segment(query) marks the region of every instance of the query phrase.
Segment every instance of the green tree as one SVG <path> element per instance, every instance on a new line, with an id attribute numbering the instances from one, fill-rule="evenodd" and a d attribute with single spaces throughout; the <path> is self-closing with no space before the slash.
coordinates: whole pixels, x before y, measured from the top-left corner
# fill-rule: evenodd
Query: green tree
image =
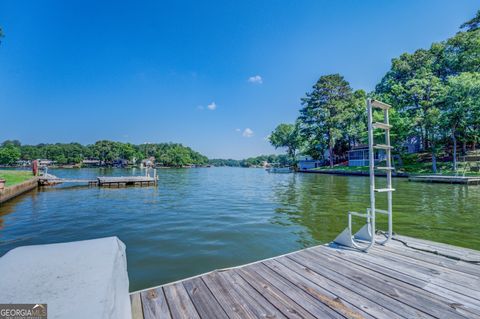
<path id="1" fill-rule="evenodd" d="M 210 164 L 214 166 L 224 166 L 235 167 L 239 167 L 241 162 L 240 160 L 230 159 L 211 159 L 207 162 Z"/>
<path id="2" fill-rule="evenodd" d="M 334 150 L 338 141 L 345 137 L 348 125 L 352 124 L 357 115 L 358 110 L 355 97 L 352 89 L 347 81 L 340 74 L 322 75 L 313 88 L 302 100 L 303 107 L 300 111 L 299 122 L 301 134 L 308 146 L 307 152 L 311 155 L 317 155 L 328 149 L 330 165 L 333 168 L 335 154 Z"/>
<path id="3" fill-rule="evenodd" d="M 287 153 L 290 158 L 294 159 L 297 151 L 300 147 L 301 143 L 301 139 L 299 133 L 298 124 L 279 124 L 271 134 L 269 138 L 270 143 L 276 148 L 283 147 L 287 148 Z"/>
<path id="4" fill-rule="evenodd" d="M 432 157 L 432 170 L 436 172 L 436 156 L 438 149 L 438 123 L 433 120 L 438 119 L 437 110 L 433 109 L 438 103 L 443 91 L 441 64 L 442 59 L 440 54 L 442 46 L 435 43 L 432 50 L 417 50 L 412 54 L 404 53 L 398 58 L 393 59 L 391 68 L 377 86 L 375 93 L 381 99 L 386 102 L 393 105 L 398 112 L 397 120 L 402 120 L 403 128 L 410 128 L 411 132 L 402 132 L 401 136 L 418 136 L 422 139 L 423 149 L 430 150 Z M 392 122 L 393 126 L 397 123 Z M 411 122 L 405 123 L 406 120 Z"/>
<path id="5" fill-rule="evenodd" d="M 28 145 L 23 145 L 21 148 L 21 159 L 28 160 L 32 160 L 40 158 L 41 156 L 39 155 L 40 151 L 38 146 Z"/>
<path id="6" fill-rule="evenodd" d="M 119 144 L 116 142 L 114 142 L 106 140 L 101 140 L 103 141 L 97 141 L 92 147 L 92 151 L 95 157 L 102 161 L 106 162 L 110 162 L 119 158 L 120 154 Z"/>
<path id="7" fill-rule="evenodd" d="M 477 28 L 467 32 L 459 32 L 454 36 L 446 41 L 442 59 L 442 64 L 444 79 L 449 76 L 458 74 L 462 72 L 480 72 L 480 29 Z"/>
<path id="8" fill-rule="evenodd" d="M 432 169 L 433 173 L 437 173 L 437 159 L 438 153 L 440 149 L 440 142 L 444 134 L 443 128 L 441 120 L 441 112 L 439 108 L 435 106 L 428 108 L 424 117 L 425 125 L 430 130 L 429 139 L 430 143 L 429 146 L 429 150 L 431 154 L 432 162 Z"/>
<path id="9" fill-rule="evenodd" d="M 0 164 L 5 165 L 14 165 L 20 158 L 20 152 L 19 148 L 13 145 L 8 145 L 0 147 Z"/>
<path id="10" fill-rule="evenodd" d="M 3 154 L 10 154 L 10 148 L 18 149 L 20 153 L 19 158 L 26 160 L 32 160 L 41 158 L 54 160 L 59 164 L 75 164 L 80 163 L 85 159 L 98 159 L 109 164 L 115 160 L 124 159 L 131 161 L 144 158 L 145 154 L 145 145 L 134 145 L 130 143 L 124 143 L 105 140 L 98 141 L 92 145 L 84 146 L 78 143 L 66 143 L 27 145 L 22 145 L 18 140 L 7 140 L 0 144 L 0 149 L 9 148 Z M 183 166 L 189 164 L 195 164 L 200 165 L 208 163 L 207 157 L 181 144 L 167 143 L 160 143 L 158 144 L 148 144 L 147 152 L 149 156 L 155 156 L 158 162 L 168 166 Z"/>
<path id="11" fill-rule="evenodd" d="M 118 155 L 121 159 L 125 159 L 129 161 L 135 161 L 141 158 L 142 157 L 132 144 L 128 143 L 119 143 L 118 147 L 119 151 Z"/>
<path id="12" fill-rule="evenodd" d="M 366 142 L 368 138 L 367 133 L 367 124 L 366 103 L 367 95 L 364 90 L 358 90 L 353 92 L 353 96 L 354 100 L 352 107 L 351 113 L 348 120 L 345 124 L 345 129 L 344 133 L 346 141 L 348 145 L 349 149 L 354 146 L 362 142 Z"/>
<path id="13" fill-rule="evenodd" d="M 21 142 L 17 140 L 6 140 L 0 145 L 3 147 L 10 146 L 19 147 L 21 146 Z"/>
<path id="14" fill-rule="evenodd" d="M 480 25 L 480 10 L 478 10 L 475 17 L 468 21 L 462 24 L 460 28 L 462 29 L 466 29 L 468 31 L 473 31 L 479 29 Z"/>
<path id="15" fill-rule="evenodd" d="M 192 158 L 191 160 L 190 154 L 187 149 L 183 147 L 178 145 L 174 145 L 174 146 L 168 149 L 167 151 L 167 155 L 171 162 L 170 163 L 171 166 L 181 167 L 183 166 L 192 164 Z"/>
<path id="16" fill-rule="evenodd" d="M 449 132 L 453 143 L 453 169 L 457 171 L 457 161 L 456 157 L 458 134 L 462 134 L 465 142 L 469 137 L 473 142 L 473 149 L 480 135 L 480 73 L 464 72 L 456 76 L 452 76 L 448 78 L 442 102 L 443 108 L 443 121 Z"/>

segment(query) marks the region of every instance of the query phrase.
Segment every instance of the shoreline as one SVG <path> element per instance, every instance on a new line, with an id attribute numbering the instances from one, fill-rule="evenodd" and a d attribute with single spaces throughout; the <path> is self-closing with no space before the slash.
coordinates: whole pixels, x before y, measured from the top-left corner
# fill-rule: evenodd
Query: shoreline
<path id="1" fill-rule="evenodd" d="M 136 168 L 141 169 L 141 167 L 137 165 L 137 166 L 134 165 L 122 167 L 112 166 L 104 165 L 106 166 L 85 166 L 71 165 L 52 165 L 48 166 L 48 169 L 76 169 L 99 168 L 119 168 L 123 169 Z M 215 166 L 207 165 L 199 165 L 197 166 L 165 166 L 149 167 L 155 169 L 173 169 L 194 168 L 209 168 Z M 31 166 L 6 166 L 0 165 L 0 169 L 21 170 L 31 170 Z"/>
<path id="2" fill-rule="evenodd" d="M 361 172 L 337 170 L 298 170 L 297 172 L 301 173 L 320 174 L 338 175 L 351 176 L 369 176 L 369 172 Z M 395 177 L 406 178 L 410 177 L 410 174 L 406 173 L 392 173 L 392 176 Z M 386 177 L 386 173 L 375 173 L 375 176 Z"/>

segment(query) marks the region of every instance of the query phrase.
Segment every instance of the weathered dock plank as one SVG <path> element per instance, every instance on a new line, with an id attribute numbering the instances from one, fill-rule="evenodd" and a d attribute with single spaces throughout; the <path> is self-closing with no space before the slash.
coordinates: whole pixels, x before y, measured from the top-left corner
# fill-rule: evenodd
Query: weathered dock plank
<path id="1" fill-rule="evenodd" d="M 247 282 L 244 279 L 234 272 L 228 272 L 226 271 L 219 274 L 227 281 L 231 282 L 234 289 L 242 295 L 246 297 L 246 301 L 250 304 L 257 305 L 256 310 L 255 308 L 257 317 L 264 318 L 286 318 L 286 316 L 280 311 L 275 307 L 265 298 L 260 294 Z"/>
<path id="2" fill-rule="evenodd" d="M 228 315 L 229 317 L 234 318 L 257 318 L 255 307 L 247 303 L 243 297 L 237 292 L 233 288 L 230 283 L 223 281 L 218 274 L 218 272 L 213 272 L 201 277 L 202 278 L 210 290 Z"/>
<path id="3" fill-rule="evenodd" d="M 365 268 L 357 267 L 357 265 L 341 261 L 334 256 L 327 253 L 315 251 L 315 252 L 310 251 L 305 254 L 312 258 L 321 259 L 320 265 L 333 271 L 337 272 L 337 276 L 342 275 L 390 297 L 400 303 L 405 303 L 419 311 L 421 311 L 428 315 L 438 318 L 441 313 L 445 313 L 444 310 L 448 310 L 449 316 L 451 311 L 446 306 L 435 302 L 428 296 L 423 295 L 418 291 L 414 291 L 411 285 L 375 272 Z M 463 317 L 455 313 L 450 318 L 460 318 Z M 438 310 L 437 306 L 441 307 Z"/>
<path id="4" fill-rule="evenodd" d="M 450 316 L 454 318 L 456 313 L 459 312 L 464 314 L 473 309 L 480 312 L 478 300 L 473 299 L 466 294 L 467 288 L 443 282 L 442 284 L 431 284 L 430 280 L 435 280 L 434 276 L 430 278 L 422 276 L 417 272 L 411 269 L 406 269 L 404 266 L 398 265 L 394 262 L 384 262 L 377 256 L 367 256 L 367 254 L 356 256 L 354 260 L 342 254 L 351 252 L 337 251 L 337 254 L 330 254 L 341 259 L 351 261 L 348 265 L 355 269 L 360 270 L 360 267 L 368 269 L 366 272 L 373 276 L 377 275 L 378 278 L 395 283 L 395 288 L 402 293 L 402 289 L 406 289 L 402 295 L 405 296 L 406 293 L 412 294 L 412 298 L 420 299 L 422 303 L 428 301 L 434 309 L 439 309 L 445 313 L 451 312 L 451 304 L 450 300 L 460 301 L 463 307 Z M 455 288 L 459 293 L 445 287 Z M 436 315 L 432 310 L 429 313 Z M 430 307 L 426 305 L 423 307 Z"/>
<path id="5" fill-rule="evenodd" d="M 244 279 L 273 305 L 278 309 L 284 313 L 289 318 L 302 319 L 314 319 L 315 317 L 291 299 L 288 296 L 265 279 L 253 271 L 247 271 L 241 267 L 240 269 L 233 270 L 244 278 Z"/>
<path id="6" fill-rule="evenodd" d="M 355 278 L 351 279 L 350 277 L 344 276 L 335 271 L 316 262 L 316 259 L 312 259 L 311 257 L 298 254 L 293 254 L 288 257 L 314 273 L 324 277 L 345 288 L 348 289 L 350 294 L 361 296 L 388 310 L 385 314 L 386 318 L 390 311 L 394 313 L 398 316 L 409 318 L 434 318 L 432 316 L 422 312 L 405 303 L 400 303 L 383 292 L 365 285 Z"/>
<path id="7" fill-rule="evenodd" d="M 353 294 L 351 290 L 315 272 L 308 267 L 289 258 L 283 258 L 278 260 L 283 265 L 307 278 L 321 287 L 337 295 L 340 300 L 344 300 L 348 303 L 357 307 L 370 316 L 375 318 L 388 315 L 389 318 L 405 318 L 395 313 L 382 306 L 382 305 L 370 300 L 359 294 Z"/>
<path id="8" fill-rule="evenodd" d="M 204 282 L 201 278 L 197 277 L 189 280 L 184 281 L 183 284 L 187 291 L 201 318 L 209 318 L 216 319 L 225 318 L 227 315 L 224 309 L 220 305 L 213 295 Z"/>
<path id="9" fill-rule="evenodd" d="M 310 277 L 304 277 L 284 265 L 278 260 L 269 260 L 262 263 L 293 284 L 289 289 L 301 289 L 326 306 L 336 313 L 335 317 L 341 318 L 343 317 L 360 319 L 361 318 L 374 318 L 367 313 L 342 299 L 337 295 L 316 284 Z M 287 259 L 284 257 L 280 259 Z"/>
<path id="10" fill-rule="evenodd" d="M 401 240 L 407 242 L 409 246 L 426 250 L 432 251 L 436 253 L 441 254 L 452 256 L 456 256 L 459 258 L 476 262 L 480 264 L 480 251 L 475 250 L 467 248 L 463 248 L 459 249 L 459 247 L 443 243 L 433 243 L 433 242 L 420 239 L 402 236 L 396 236 L 397 240 Z"/>
<path id="11" fill-rule="evenodd" d="M 457 271 L 465 274 L 469 274 L 475 276 L 480 277 L 480 267 L 474 264 L 465 262 L 460 260 L 453 259 L 430 253 L 420 250 L 412 249 L 404 246 L 400 243 L 395 241 L 391 241 L 389 245 L 381 247 L 383 252 L 392 254 L 397 255 L 401 258 L 405 260 L 412 260 L 413 262 L 422 261 L 431 265 L 435 265 Z"/>
<path id="12" fill-rule="evenodd" d="M 140 294 L 134 294 L 130 296 L 131 302 L 132 319 L 144 319 L 143 312 Z"/>
<path id="13" fill-rule="evenodd" d="M 155 319 L 160 318 L 356 318 L 480 318 L 480 263 L 476 262 L 480 255 L 478 251 L 401 236 L 394 240 L 385 246 L 375 246 L 368 254 L 333 245 L 323 245 L 243 266 L 215 271 L 186 280 L 131 294 L 132 310 L 135 318 Z"/>
<path id="14" fill-rule="evenodd" d="M 170 312 L 165 296 L 162 286 L 158 288 L 152 289 L 140 292 L 143 309 L 144 319 L 164 318 L 171 318 Z"/>
<path id="15" fill-rule="evenodd" d="M 285 293 L 294 301 L 304 308 L 316 317 L 320 316 L 324 318 L 342 318 L 342 316 L 317 299 L 313 297 L 308 293 L 301 289 L 295 289 L 293 284 L 285 278 L 268 267 L 263 263 L 260 263 L 245 267 L 248 270 L 252 269 L 267 280 Z"/>
<path id="16" fill-rule="evenodd" d="M 176 284 L 171 284 L 164 287 L 165 297 L 170 300 L 169 305 L 170 312 L 173 319 L 196 319 L 200 317 L 193 304 L 185 288 L 182 283 L 174 283 Z"/>

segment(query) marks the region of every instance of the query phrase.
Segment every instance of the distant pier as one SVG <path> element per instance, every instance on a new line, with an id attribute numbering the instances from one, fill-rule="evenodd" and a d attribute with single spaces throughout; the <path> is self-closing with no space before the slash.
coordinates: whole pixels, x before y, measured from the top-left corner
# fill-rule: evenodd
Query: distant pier
<path id="1" fill-rule="evenodd" d="M 90 186 L 109 187 L 113 187 L 140 186 L 153 186 L 157 185 L 158 180 L 155 173 L 154 177 L 146 176 L 124 176 L 108 177 L 102 176 L 95 179 L 78 179 L 60 178 L 50 174 L 39 177 L 38 183 L 42 186 L 54 185 L 58 184 L 71 183 L 82 183 L 87 184 Z"/>
<path id="2" fill-rule="evenodd" d="M 157 179 L 153 177 L 145 176 L 133 176 L 125 177 L 97 177 L 97 182 L 98 186 L 107 187 L 115 187 L 136 186 L 151 186 L 157 184 Z"/>

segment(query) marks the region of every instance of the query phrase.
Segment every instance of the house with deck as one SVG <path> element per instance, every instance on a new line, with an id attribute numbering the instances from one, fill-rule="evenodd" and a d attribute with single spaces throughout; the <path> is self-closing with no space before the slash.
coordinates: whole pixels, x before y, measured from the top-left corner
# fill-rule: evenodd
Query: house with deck
<path id="1" fill-rule="evenodd" d="M 301 156 L 297 157 L 298 169 L 301 170 L 299 171 L 312 169 L 322 166 L 322 161 L 320 160 L 314 159 L 310 156 L 306 155 L 299 155 Z"/>
<path id="2" fill-rule="evenodd" d="M 353 147 L 348 153 L 348 166 L 369 166 L 369 152 L 368 145 L 359 145 Z M 376 163 L 383 161 L 386 157 L 386 154 L 384 150 L 375 150 L 374 154 L 374 158 Z"/>

